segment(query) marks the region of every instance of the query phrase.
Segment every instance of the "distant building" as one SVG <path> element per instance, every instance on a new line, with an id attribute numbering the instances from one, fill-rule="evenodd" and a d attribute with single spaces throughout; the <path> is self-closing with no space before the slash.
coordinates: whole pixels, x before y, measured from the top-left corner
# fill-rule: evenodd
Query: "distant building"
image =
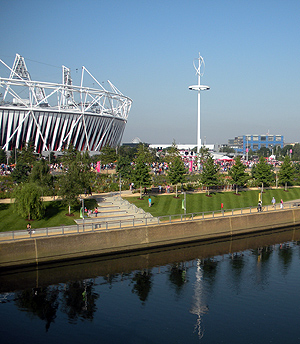
<path id="1" fill-rule="evenodd" d="M 256 151 L 260 149 L 261 148 L 265 147 L 271 150 L 277 146 L 281 147 L 282 149 L 284 146 L 284 139 L 283 135 L 242 135 L 244 136 L 239 136 L 228 140 L 228 146 L 231 148 L 235 149 L 235 151 L 239 153 L 246 154 L 248 147 L 248 150 Z"/>

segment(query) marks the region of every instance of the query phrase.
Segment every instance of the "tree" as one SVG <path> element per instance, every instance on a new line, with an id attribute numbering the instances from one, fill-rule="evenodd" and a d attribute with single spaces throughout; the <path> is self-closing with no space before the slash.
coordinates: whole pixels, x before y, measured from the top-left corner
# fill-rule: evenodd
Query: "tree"
<path id="1" fill-rule="evenodd" d="M 84 193 L 80 183 L 80 171 L 76 165 L 76 163 L 71 163 L 73 164 L 70 164 L 67 171 L 60 177 L 59 182 L 60 187 L 59 190 L 59 194 L 62 198 L 64 203 L 68 204 L 68 208 L 69 216 L 71 213 L 71 206 L 77 205 L 78 203 L 78 197 L 80 193 Z"/>
<path id="2" fill-rule="evenodd" d="M 279 173 L 279 183 L 286 186 L 288 185 L 292 185 L 293 179 L 295 175 L 295 169 L 291 162 L 291 161 L 288 155 L 286 155 L 284 159 L 284 161 L 280 168 Z"/>
<path id="3" fill-rule="evenodd" d="M 31 167 L 36 160 L 36 157 L 34 153 L 35 149 L 33 142 L 27 142 L 29 143 L 25 143 L 22 149 L 17 156 L 17 163 L 20 161 L 25 164 L 26 164 Z"/>
<path id="4" fill-rule="evenodd" d="M 118 154 L 119 152 L 119 156 L 124 157 L 128 157 L 130 161 L 133 161 L 137 153 L 138 147 L 133 147 L 121 145 L 123 146 L 119 147 Z"/>
<path id="5" fill-rule="evenodd" d="M 63 201 L 68 204 L 69 210 L 69 216 L 71 212 L 71 205 L 75 205 L 79 203 L 78 202 L 79 195 L 83 193 L 90 188 L 91 177 L 90 164 L 90 158 L 88 152 L 82 153 L 82 154 L 71 146 L 70 146 L 66 152 L 63 158 L 63 162 L 65 170 L 59 181 L 60 186 L 59 193 L 62 197 Z"/>
<path id="6" fill-rule="evenodd" d="M 150 174 L 149 163 L 148 161 L 149 157 L 145 148 L 144 145 L 140 145 L 138 151 L 137 156 L 134 162 L 135 162 L 134 169 L 132 177 L 135 184 L 140 187 L 140 198 L 142 198 L 142 187 L 146 187 L 151 185 L 151 178 Z"/>
<path id="7" fill-rule="evenodd" d="M 64 167 L 69 168 L 67 167 L 75 161 L 76 161 L 78 154 L 79 153 L 73 145 L 69 145 L 67 149 L 65 150 L 61 160 L 64 166 Z"/>
<path id="8" fill-rule="evenodd" d="M 273 182 L 274 178 L 274 174 L 272 170 L 272 166 L 268 164 L 266 162 L 264 157 L 260 157 L 259 162 L 258 164 L 254 165 L 253 165 L 251 173 L 252 173 L 252 177 L 257 180 L 257 182 L 263 186 L 268 186 Z"/>
<path id="9" fill-rule="evenodd" d="M 18 161 L 11 175 L 12 175 L 13 181 L 19 184 L 20 183 L 24 183 L 28 181 L 28 179 L 31 169 L 31 167 L 27 164 L 22 161 Z"/>
<path id="10" fill-rule="evenodd" d="M 203 170 L 201 174 L 201 183 L 206 186 L 207 186 L 208 190 L 208 196 L 209 194 L 209 188 L 212 186 L 218 185 L 219 183 L 219 168 L 218 166 L 214 164 L 214 161 L 212 157 L 210 155 L 203 166 Z"/>
<path id="11" fill-rule="evenodd" d="M 28 220 L 34 219 L 38 219 L 42 217 L 44 213 L 44 206 L 43 202 L 41 198 L 42 192 L 41 188 L 37 185 L 33 183 L 25 183 L 16 188 L 14 195 L 15 200 L 14 205 L 14 211 L 18 214 L 23 217 L 28 218 Z"/>
<path id="12" fill-rule="evenodd" d="M 116 170 L 117 174 L 122 177 L 122 178 L 127 180 L 130 179 L 132 171 L 131 163 L 130 159 L 126 156 L 119 156 L 118 160 L 117 158 L 117 163 Z"/>
<path id="13" fill-rule="evenodd" d="M 294 167 L 295 169 L 295 178 L 294 178 L 296 185 L 300 185 L 300 165 L 299 163 L 295 163 Z"/>
<path id="14" fill-rule="evenodd" d="M 260 149 L 256 151 L 257 155 L 260 157 L 267 157 L 271 155 L 271 150 L 269 148 L 265 147 L 261 147 Z"/>
<path id="15" fill-rule="evenodd" d="M 166 159 L 165 159 L 169 164 L 173 162 L 176 157 L 180 156 L 180 154 L 177 146 L 175 140 L 173 140 L 172 145 L 166 149 Z"/>
<path id="16" fill-rule="evenodd" d="M 293 146 L 292 151 L 292 160 L 295 161 L 299 161 L 300 159 L 300 144 L 298 143 L 297 143 Z"/>
<path id="17" fill-rule="evenodd" d="M 6 152 L 1 148 L 0 149 L 0 164 L 6 164 L 7 162 Z"/>
<path id="18" fill-rule="evenodd" d="M 200 147 L 199 156 L 197 158 L 199 163 L 200 163 L 201 166 L 203 166 L 211 156 L 209 152 L 209 149 L 207 148 L 204 147 L 206 146 L 202 146 Z"/>
<path id="19" fill-rule="evenodd" d="M 238 186 L 244 186 L 249 178 L 249 174 L 245 172 L 245 168 L 246 168 L 241 161 L 241 159 L 239 156 L 235 158 L 235 163 L 232 167 L 229 172 L 229 176 L 231 177 L 233 181 L 236 186 L 236 195 L 238 192 Z"/>
<path id="20" fill-rule="evenodd" d="M 181 184 L 185 182 L 185 174 L 186 172 L 183 161 L 181 160 L 180 156 L 175 156 L 173 160 L 170 164 L 168 174 L 170 182 L 172 185 L 176 185 L 176 198 L 177 196 L 177 184 L 181 183 Z"/>
<path id="21" fill-rule="evenodd" d="M 53 178 L 50 173 L 50 169 L 47 163 L 44 159 L 42 159 L 34 163 L 33 167 L 29 176 L 29 181 L 36 183 L 45 189 L 53 188 Z"/>
<path id="22" fill-rule="evenodd" d="M 224 146 L 220 148 L 220 152 L 224 152 L 228 154 L 229 153 L 235 153 L 235 152 L 234 148 L 232 148 L 228 146 Z"/>
<path id="23" fill-rule="evenodd" d="M 104 146 L 101 150 L 100 158 L 101 162 L 102 165 L 106 165 L 112 163 L 114 163 L 117 159 L 117 157 L 116 152 L 114 148 L 108 146 Z"/>

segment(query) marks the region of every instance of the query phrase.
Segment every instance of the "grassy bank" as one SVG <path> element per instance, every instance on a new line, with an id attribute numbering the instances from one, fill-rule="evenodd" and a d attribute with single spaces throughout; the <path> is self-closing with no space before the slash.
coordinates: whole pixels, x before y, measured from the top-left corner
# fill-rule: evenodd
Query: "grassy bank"
<path id="1" fill-rule="evenodd" d="M 61 201 L 52 201 L 50 202 L 45 202 L 46 207 L 43 219 L 30 221 L 31 226 L 34 230 L 34 228 L 38 228 L 53 227 L 65 225 L 74 225 L 74 219 L 79 219 L 79 210 L 80 206 L 74 207 L 72 210 L 72 216 L 68 216 L 68 207 L 64 205 Z M 26 229 L 27 224 L 28 220 L 22 218 L 13 212 L 13 204 L 0 204 L 0 232 Z M 93 209 L 96 205 L 96 200 L 90 199 L 85 201 L 85 206 L 90 209 Z"/>
<path id="2" fill-rule="evenodd" d="M 242 208 L 251 206 L 256 207 L 258 202 L 259 190 L 251 190 L 249 191 L 243 191 L 236 195 L 231 192 L 226 192 L 212 193 L 209 198 L 204 193 L 190 194 L 186 194 L 187 213 L 192 213 L 209 211 L 220 210 L 221 208 L 221 203 L 223 203 L 225 209 Z M 126 198 L 129 202 L 134 204 L 138 207 L 143 208 L 146 212 L 150 212 L 154 216 L 158 216 L 179 214 L 183 214 L 184 210 L 182 208 L 182 201 L 184 196 L 180 194 L 179 198 L 176 198 L 172 195 L 151 195 L 152 207 L 149 209 L 148 202 L 148 196 L 146 196 L 141 200 L 136 197 Z M 263 205 L 271 205 L 271 201 L 273 196 L 275 197 L 277 204 L 279 204 L 281 197 L 285 203 L 286 202 L 291 200 L 300 199 L 300 188 L 292 188 L 286 192 L 282 189 L 266 190 L 262 195 Z"/>
<path id="3" fill-rule="evenodd" d="M 207 211 L 220 210 L 222 202 L 224 205 L 224 209 L 243 208 L 252 206 L 257 207 L 259 190 L 254 191 L 253 190 L 240 192 L 238 196 L 231 192 L 212 193 L 209 198 L 204 193 L 186 194 L 187 204 L 187 213 L 193 213 Z M 135 197 L 126 198 L 130 203 L 134 203 L 138 207 L 143 208 L 146 212 L 150 212 L 154 216 L 159 216 L 181 214 L 185 213 L 182 207 L 183 194 L 176 198 L 172 195 L 151 195 L 152 203 L 152 207 L 148 208 L 148 197 L 146 196 L 140 201 L 138 193 Z M 31 221 L 32 228 L 38 228 L 51 227 L 74 224 L 74 219 L 79 219 L 79 206 L 72 209 L 73 216 L 67 216 L 68 211 L 68 207 L 63 205 L 62 201 L 53 201 L 51 202 L 46 202 L 46 209 L 44 219 Z M 23 219 L 14 213 L 12 204 L 0 204 L 0 232 L 25 229 L 28 222 L 26 219 Z M 291 200 L 300 199 L 300 188 L 292 188 L 286 192 L 282 189 L 266 190 L 263 194 L 263 205 L 271 205 L 271 200 L 274 195 L 278 205 L 281 198 L 286 202 Z M 96 199 L 85 200 L 85 204 L 87 208 L 92 209 L 96 206 Z"/>

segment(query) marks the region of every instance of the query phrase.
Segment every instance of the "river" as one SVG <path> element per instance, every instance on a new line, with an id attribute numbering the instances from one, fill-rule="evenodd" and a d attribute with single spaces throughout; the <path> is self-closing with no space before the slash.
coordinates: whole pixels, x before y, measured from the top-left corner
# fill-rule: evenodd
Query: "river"
<path id="1" fill-rule="evenodd" d="M 0 270 L 0 303 L 1 343 L 135 343 L 244 343 L 300 343 L 299 325 L 300 313 L 300 247 L 300 228 L 293 228 L 265 233 L 260 235 L 205 242 L 116 256 L 100 257 L 28 268 Z"/>

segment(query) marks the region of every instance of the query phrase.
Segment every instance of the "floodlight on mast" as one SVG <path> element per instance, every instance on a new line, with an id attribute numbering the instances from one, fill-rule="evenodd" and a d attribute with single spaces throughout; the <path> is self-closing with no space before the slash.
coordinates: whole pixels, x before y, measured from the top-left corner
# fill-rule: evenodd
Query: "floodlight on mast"
<path id="1" fill-rule="evenodd" d="M 191 90 L 198 91 L 198 116 L 197 137 L 197 149 L 198 157 L 199 157 L 200 150 L 201 146 L 201 142 L 200 123 L 200 92 L 205 90 L 209 90 L 210 88 L 211 87 L 205 85 L 201 85 L 200 81 L 200 77 L 203 76 L 204 72 L 205 65 L 203 57 L 201 56 L 199 51 L 199 57 L 194 59 L 193 64 L 195 71 L 196 69 L 196 74 L 198 77 L 198 84 L 196 85 L 189 86 L 190 91 Z M 200 166 L 200 162 L 198 158 L 198 169 L 199 171 Z M 203 70 L 201 73 L 201 67 L 203 64 Z M 196 61 L 198 61 L 198 63 L 196 66 Z"/>

